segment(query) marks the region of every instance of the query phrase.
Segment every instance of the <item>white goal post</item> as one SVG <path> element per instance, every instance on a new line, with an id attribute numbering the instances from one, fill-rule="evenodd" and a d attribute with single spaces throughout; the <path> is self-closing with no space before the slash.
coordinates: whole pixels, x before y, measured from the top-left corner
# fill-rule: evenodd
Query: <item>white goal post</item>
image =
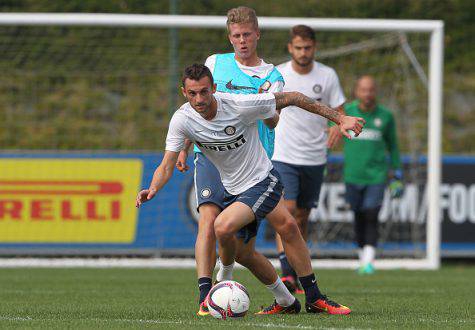
<path id="1" fill-rule="evenodd" d="M 319 31 L 337 31 L 416 32 L 430 34 L 428 85 L 428 122 L 427 193 L 426 254 L 424 259 L 397 259 L 376 261 L 376 268 L 383 268 L 438 269 L 440 265 L 440 244 L 441 240 L 440 225 L 441 212 L 440 207 L 441 155 L 441 137 L 443 62 L 443 48 L 444 26 L 443 21 L 431 20 L 354 19 L 289 18 L 283 17 L 259 17 L 259 25 L 261 29 L 288 29 L 297 24 L 305 24 Z M 0 18 L 0 26 L 10 25 L 15 26 L 104 26 L 173 28 L 174 27 L 203 27 L 224 29 L 226 18 L 222 16 L 159 15 L 112 14 L 60 13 L 1 13 Z M 347 260 L 317 260 L 313 262 L 315 267 L 351 267 L 355 265 Z M 0 258 L 0 268 L 3 262 Z M 173 262 L 166 265 L 173 266 Z M 178 261 L 177 266 L 182 262 Z"/>

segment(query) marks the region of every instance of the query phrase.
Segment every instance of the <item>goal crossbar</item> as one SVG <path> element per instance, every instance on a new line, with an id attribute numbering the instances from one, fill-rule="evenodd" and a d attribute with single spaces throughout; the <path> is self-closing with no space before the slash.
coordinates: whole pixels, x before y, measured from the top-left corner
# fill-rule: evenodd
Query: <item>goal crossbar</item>
<path id="1" fill-rule="evenodd" d="M 167 15 L 121 14 L 78 13 L 0 13 L 0 25 L 45 25 L 94 26 L 108 26 L 173 27 L 193 27 L 224 28 L 226 21 L 226 17 L 222 16 Z M 286 29 L 298 24 L 304 24 L 318 30 L 337 31 L 351 30 L 356 31 L 388 31 L 421 32 L 431 32 L 438 29 L 443 29 L 443 21 L 437 20 L 408 20 L 386 19 L 359 19 L 337 18 L 306 18 L 284 17 L 259 17 L 259 28 Z"/>

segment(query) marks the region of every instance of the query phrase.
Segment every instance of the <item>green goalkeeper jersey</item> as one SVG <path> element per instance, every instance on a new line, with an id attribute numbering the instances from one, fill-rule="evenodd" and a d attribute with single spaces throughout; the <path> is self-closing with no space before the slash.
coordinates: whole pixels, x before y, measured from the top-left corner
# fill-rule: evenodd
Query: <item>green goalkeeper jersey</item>
<path id="1" fill-rule="evenodd" d="M 361 134 L 355 138 L 353 134 L 351 140 L 345 139 L 344 150 L 344 179 L 346 183 L 360 184 L 364 185 L 385 183 L 387 179 L 389 165 L 394 169 L 400 169 L 400 159 L 396 134 L 395 120 L 391 112 L 382 106 L 378 104 L 373 111 L 362 111 L 359 107 L 359 101 L 354 101 L 345 105 L 345 111 L 347 115 L 361 117 L 365 119 L 366 123 Z M 388 153 L 390 157 L 390 165 L 388 162 Z"/>

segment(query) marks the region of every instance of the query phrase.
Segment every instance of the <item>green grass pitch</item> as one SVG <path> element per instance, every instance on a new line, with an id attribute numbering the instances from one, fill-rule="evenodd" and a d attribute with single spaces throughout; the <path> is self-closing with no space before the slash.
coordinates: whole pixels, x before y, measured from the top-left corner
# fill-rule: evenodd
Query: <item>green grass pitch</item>
<path id="1" fill-rule="evenodd" d="M 270 293 L 245 270 L 236 270 L 235 279 L 247 287 L 251 296 L 251 311 L 244 319 L 222 321 L 207 317 L 197 317 L 197 285 L 194 270 L 132 269 L 41 269 L 34 268 L 0 269 L 0 329 L 20 328 L 41 329 L 101 329 L 105 328 L 138 329 L 150 328 L 183 329 L 212 329 L 225 327 L 232 329 L 260 329 L 277 328 L 281 329 L 378 328 L 468 328 L 475 329 L 475 267 L 468 265 L 449 265 L 436 272 L 428 271 L 379 271 L 375 275 L 362 277 L 349 270 L 322 270 L 316 272 L 322 289 L 332 298 L 351 307 L 354 312 L 348 316 L 336 316 L 307 314 L 258 317 L 252 314 L 262 305 L 269 305 L 272 300 Z M 304 296 L 298 296 L 302 303 Z"/>

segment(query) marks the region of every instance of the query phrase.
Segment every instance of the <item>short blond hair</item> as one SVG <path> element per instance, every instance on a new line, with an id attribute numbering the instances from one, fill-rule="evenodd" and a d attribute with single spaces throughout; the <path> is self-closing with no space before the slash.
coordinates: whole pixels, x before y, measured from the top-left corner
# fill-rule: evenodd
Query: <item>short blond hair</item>
<path id="1" fill-rule="evenodd" d="M 238 6 L 240 7 L 230 9 L 227 13 L 227 27 L 229 32 L 229 26 L 232 24 L 239 24 L 252 23 L 256 30 L 257 28 L 258 30 L 258 21 L 256 13 L 254 9 L 248 7 L 242 6 Z"/>

